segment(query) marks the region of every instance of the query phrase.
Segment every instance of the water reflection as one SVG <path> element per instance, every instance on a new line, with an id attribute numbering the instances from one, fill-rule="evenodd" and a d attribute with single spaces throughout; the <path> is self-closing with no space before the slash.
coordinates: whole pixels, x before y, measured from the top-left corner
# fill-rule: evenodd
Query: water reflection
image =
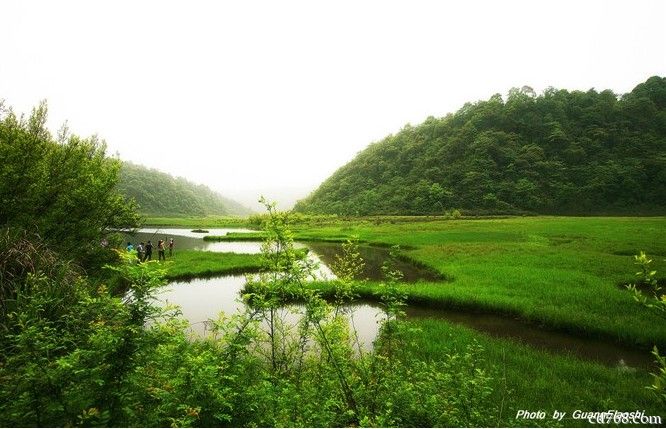
<path id="1" fill-rule="evenodd" d="M 610 366 L 625 366 L 641 368 L 652 368 L 653 362 L 649 353 L 610 343 L 600 340 L 586 339 L 563 333 L 544 330 L 510 317 L 461 311 L 408 306 L 406 310 L 407 319 L 437 319 L 468 327 L 498 338 L 505 338 L 520 342 L 536 348 L 556 353 L 569 354 L 588 360 L 594 361 Z M 183 315 L 191 324 L 191 334 L 200 337 L 210 333 L 206 321 L 216 319 L 221 311 L 231 315 L 244 310 L 244 304 L 238 301 L 240 293 L 246 282 L 245 276 L 237 275 L 187 281 L 173 282 L 163 288 L 157 298 L 162 304 L 175 304 L 180 306 Z M 383 316 L 378 305 L 374 303 L 358 303 L 353 306 L 350 321 L 358 331 L 359 342 L 364 349 L 370 350 L 378 332 Z M 298 305 L 283 309 L 286 320 L 294 326 L 298 323 L 302 309 Z"/>
<path id="2" fill-rule="evenodd" d="M 360 279 L 383 280 L 383 275 L 380 267 L 390 258 L 390 249 L 382 247 L 370 246 L 359 246 L 359 252 L 365 264 L 364 269 L 357 278 Z M 441 275 L 428 268 L 421 267 L 409 261 L 399 259 L 394 262 L 396 268 L 403 273 L 403 282 L 415 282 L 420 280 L 429 281 L 442 281 Z M 331 266 L 336 260 L 336 255 L 342 255 L 342 249 L 341 244 L 337 243 L 315 242 L 309 242 L 305 245 L 322 260 L 324 264 Z"/>
<path id="3" fill-rule="evenodd" d="M 216 242 L 203 240 L 204 235 L 224 235 L 228 232 L 246 233 L 253 231 L 245 229 L 210 229 L 208 233 L 193 233 L 188 229 L 166 229 L 144 228 L 131 235 L 126 233 L 125 240 L 134 243 L 151 240 L 155 243 L 159 239 L 164 239 L 166 243 L 170 238 L 174 238 L 176 255 L 179 249 L 186 249 L 219 252 L 227 252 L 245 254 L 261 254 L 262 241 L 228 241 Z M 333 265 L 336 259 L 336 255 L 342 255 L 341 243 L 311 242 L 296 242 L 293 247 L 310 249 L 309 258 L 320 263 L 321 269 L 318 278 L 336 278 L 329 266 Z M 383 278 L 381 271 L 382 264 L 389 258 L 389 248 L 370 246 L 359 246 L 359 252 L 364 261 L 365 265 L 363 272 L 359 275 L 359 279 L 382 280 Z M 396 260 L 396 267 L 404 274 L 403 281 L 408 282 L 413 282 L 421 280 L 430 281 L 441 281 L 441 276 L 432 270 L 404 260 Z"/>
<path id="4" fill-rule="evenodd" d="M 135 245 L 140 242 L 146 242 L 149 240 L 155 243 L 161 239 L 168 243 L 170 237 L 174 239 L 176 251 L 180 249 L 185 250 L 197 250 L 221 252 L 248 253 L 260 253 L 261 242 L 235 242 L 231 243 L 219 242 L 212 242 L 204 241 L 203 237 L 207 235 L 218 235 L 223 236 L 230 232 L 239 233 L 244 233 L 257 232 L 252 230 L 240 228 L 215 228 L 207 229 L 208 233 L 196 233 L 191 231 L 191 229 L 177 228 L 142 228 L 137 230 L 134 234 L 124 233 L 124 242 L 130 242 Z M 226 244 L 233 244 L 239 246 L 223 246 Z"/>
<path id="5" fill-rule="evenodd" d="M 187 282 L 183 281 L 170 283 L 160 291 L 156 299 L 163 305 L 179 305 L 183 317 L 190 322 L 190 334 L 202 338 L 210 333 L 208 321 L 217 319 L 220 312 L 230 315 L 242 312 L 246 308 L 240 300 L 240 292 L 244 287 L 246 280 L 245 276 L 235 275 L 204 279 L 197 279 Z M 356 328 L 359 343 L 363 349 L 370 350 L 378 332 L 379 324 L 384 319 L 378 307 L 367 304 L 359 304 L 351 307 L 352 311 L 348 320 Z M 295 327 L 299 322 L 302 316 L 303 308 L 297 304 L 280 309 L 281 315 L 287 324 Z"/>
<path id="6" fill-rule="evenodd" d="M 413 319 L 439 319 L 465 326 L 484 333 L 496 338 L 505 338 L 521 342 L 536 348 L 556 353 L 571 354 L 577 357 L 602 363 L 609 366 L 648 368 L 654 366 L 649 352 L 637 350 L 596 339 L 582 338 L 564 333 L 546 330 L 510 317 L 493 314 L 486 314 L 447 309 L 437 309 L 414 306 L 407 306 L 406 311 L 407 317 Z"/>

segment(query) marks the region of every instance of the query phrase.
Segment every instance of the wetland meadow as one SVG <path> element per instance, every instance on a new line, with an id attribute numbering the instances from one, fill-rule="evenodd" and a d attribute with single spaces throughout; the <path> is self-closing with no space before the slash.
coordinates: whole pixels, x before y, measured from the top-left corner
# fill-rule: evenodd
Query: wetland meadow
<path id="1" fill-rule="evenodd" d="M 624 285 L 637 282 L 634 254 L 644 251 L 653 258 L 652 269 L 662 274 L 666 268 L 666 218 L 552 217 L 541 216 L 454 220 L 434 217 L 372 217 L 353 219 L 300 220 L 291 225 L 295 247 L 305 251 L 325 274 L 310 279 L 308 285 L 333 301 L 335 273 L 332 269 L 346 239 L 356 240 L 365 267 L 354 279 L 357 298 L 349 315 L 359 329 L 364 351 L 371 351 L 384 319 L 380 295 L 382 286 L 381 266 L 393 245 L 400 245 L 400 270 L 408 274 L 396 285 L 405 302 L 403 324 L 408 327 L 404 344 L 412 357 L 428 361 L 445 360 L 473 343 L 484 349 L 477 362 L 489 376 L 487 403 L 494 414 L 486 422 L 492 425 L 557 425 L 551 417 L 555 411 L 566 412 L 564 426 L 577 426 L 591 423 L 570 417 L 575 410 L 644 410 L 646 415 L 663 415 L 665 405 L 647 388 L 658 370 L 651 348 L 666 349 L 666 330 L 661 315 L 639 305 Z M 158 296 L 161 302 L 180 305 L 192 335 L 202 337 L 220 310 L 233 315 L 244 305 L 240 299 L 246 282 L 244 274 L 262 271 L 261 248 L 265 233 L 252 230 L 251 223 L 215 230 L 224 219 L 147 219 L 156 225 L 142 230 L 136 237 L 175 237 L 178 249 L 166 265 L 167 278 L 173 278 Z M 520 410 L 544 411 L 548 418 L 532 420 L 515 417 Z M 209 228 L 209 233 L 192 234 L 190 228 Z"/>

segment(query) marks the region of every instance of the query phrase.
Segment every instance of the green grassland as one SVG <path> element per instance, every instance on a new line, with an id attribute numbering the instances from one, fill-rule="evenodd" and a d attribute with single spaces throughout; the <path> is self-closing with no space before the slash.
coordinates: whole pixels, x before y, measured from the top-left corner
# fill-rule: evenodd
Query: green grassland
<path id="1" fill-rule="evenodd" d="M 546 329 L 565 331 L 579 336 L 598 337 L 647 351 L 655 344 L 666 350 L 666 325 L 663 318 L 640 306 L 621 285 L 635 278 L 634 254 L 644 249 L 653 259 L 653 267 L 663 276 L 666 271 L 666 218 L 523 217 L 471 220 L 376 218 L 350 220 L 330 219 L 326 222 L 298 223 L 292 226 L 296 240 L 341 241 L 355 236 L 360 242 L 402 246 L 404 256 L 431 267 L 446 277 L 448 281 L 405 284 L 401 286 L 409 303 L 444 308 L 458 308 L 516 316 Z M 541 351 L 515 341 L 499 339 L 441 320 L 408 320 L 407 343 L 414 354 L 425 360 L 439 359 L 463 350 L 466 344 L 476 342 L 484 348 L 484 359 L 478 364 L 491 373 L 493 386 L 491 401 L 496 410 L 497 426 L 589 426 L 584 420 L 515 420 L 517 409 L 544 410 L 550 416 L 555 409 L 571 414 L 575 410 L 601 411 L 611 409 L 625 411 L 644 410 L 651 415 L 664 415 L 663 404 L 645 388 L 652 380 L 646 370 L 606 366 L 574 357 Z M 236 255 L 181 251 L 175 259 L 178 270 L 170 269 L 169 276 L 192 276 L 259 264 L 257 255 Z M 357 291 L 362 298 L 376 299 L 379 282 L 359 282 Z M 232 235 L 224 239 L 262 239 L 262 233 Z M 331 291 L 331 283 L 321 282 L 314 285 L 326 293 Z M 204 223 L 192 223 L 187 226 L 210 226 Z"/>
<path id="2" fill-rule="evenodd" d="M 449 355 L 464 352 L 466 346 L 474 342 L 484 349 L 483 358 L 477 365 L 491 375 L 492 395 L 488 400 L 495 409 L 496 426 L 557 426 L 570 427 L 593 426 L 586 421 L 572 419 L 571 414 L 576 410 L 604 411 L 610 409 L 626 411 L 645 410 L 646 415 L 665 415 L 664 408 L 645 387 L 652 381 L 647 371 L 618 367 L 612 368 L 566 355 L 556 355 L 509 340 L 493 338 L 470 329 L 438 320 L 421 319 L 407 322 L 409 352 L 419 359 L 426 360 L 444 359 Z M 545 410 L 547 418 L 543 420 L 515 419 L 518 410 Z M 555 410 L 567 412 L 567 416 L 559 423 L 550 418 Z"/>
<path id="3" fill-rule="evenodd" d="M 249 224 L 247 218 L 242 217 L 222 216 L 188 217 L 155 217 L 149 216 L 144 219 L 144 225 L 149 226 L 176 227 L 188 227 L 211 228 L 215 227 L 219 228 L 226 227 L 247 227 Z"/>
<path id="4" fill-rule="evenodd" d="M 587 335 L 605 337 L 621 343 L 666 346 L 666 326 L 660 317 L 637 307 L 630 294 L 619 285 L 633 280 L 636 267 L 632 256 L 643 250 L 653 257 L 653 268 L 662 274 L 666 272 L 666 218 L 598 218 L 530 217 L 472 221 L 468 220 L 391 224 L 358 224 L 302 229 L 296 228 L 296 239 L 356 236 L 362 241 L 406 245 L 405 255 L 433 268 L 452 281 L 441 283 L 419 283 L 403 287 L 410 301 L 437 306 L 464 307 L 511 314 L 549 327 Z M 361 290 L 368 295 L 376 288 L 370 283 Z"/>
<path id="5" fill-rule="evenodd" d="M 219 275 L 245 273 L 258 271 L 261 267 L 261 255 L 209 252 L 186 250 L 178 250 L 172 257 L 168 257 L 166 264 L 168 279 L 189 279 L 197 277 L 207 277 Z"/>
<path id="6" fill-rule="evenodd" d="M 555 329 L 602 338 L 647 349 L 656 344 L 666 349 L 666 327 L 660 317 L 638 307 L 630 295 L 621 285 L 634 280 L 635 267 L 633 255 L 644 249 L 653 259 L 653 268 L 662 274 L 666 272 L 666 217 L 639 218 L 633 217 L 521 217 L 475 220 L 447 220 L 409 221 L 375 217 L 352 221 L 332 220 L 326 224 L 299 223 L 293 226 L 296 240 L 342 241 L 353 236 L 366 243 L 402 246 L 404 255 L 439 272 L 450 281 L 435 283 L 419 283 L 402 286 L 410 302 L 437 307 L 456 307 L 508 314 Z M 261 232 L 210 239 L 262 239 Z M 362 295 L 371 298 L 378 285 L 368 282 L 360 288 Z"/>

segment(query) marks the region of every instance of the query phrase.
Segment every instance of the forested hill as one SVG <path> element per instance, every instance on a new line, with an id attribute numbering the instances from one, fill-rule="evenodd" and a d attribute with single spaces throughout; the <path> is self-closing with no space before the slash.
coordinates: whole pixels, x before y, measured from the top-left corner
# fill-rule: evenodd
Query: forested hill
<path id="1" fill-rule="evenodd" d="M 569 91 L 550 88 L 537 96 L 531 88 L 512 89 L 504 100 L 498 93 L 486 101 L 466 104 L 455 113 L 439 119 L 431 117 L 418 126 L 406 126 L 399 132 L 371 145 L 322 183 L 318 189 L 296 205 L 295 209 L 302 212 L 347 214 L 441 214 L 445 209 L 460 208 L 469 213 L 616 214 L 666 214 L 666 77 L 652 77 L 634 88 L 632 92 L 619 97 L 611 91 Z"/>
<path id="2" fill-rule="evenodd" d="M 183 178 L 177 178 L 165 173 L 128 162 L 123 162 L 120 174 L 119 189 L 125 196 L 133 198 L 137 201 L 140 212 L 147 215 L 172 216 L 238 215 L 243 216 L 249 214 L 250 210 L 235 201 L 224 197 L 206 186 L 192 183 Z"/>

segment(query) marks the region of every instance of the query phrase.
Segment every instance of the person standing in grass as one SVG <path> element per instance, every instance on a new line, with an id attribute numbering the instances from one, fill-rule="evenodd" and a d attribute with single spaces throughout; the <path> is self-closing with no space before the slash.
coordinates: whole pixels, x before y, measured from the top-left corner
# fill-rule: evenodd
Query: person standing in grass
<path id="1" fill-rule="evenodd" d="M 139 262 L 143 262 L 145 253 L 145 247 L 144 242 L 140 242 L 137 246 L 136 251 L 137 249 L 137 255 Z"/>
<path id="2" fill-rule="evenodd" d="M 126 248 L 126 249 L 128 252 L 132 252 L 134 249 L 134 247 L 131 242 L 128 242 Z"/>
<path id="3" fill-rule="evenodd" d="M 169 254 L 171 258 L 173 254 L 174 245 L 175 247 L 174 239 L 170 237 L 168 246 L 169 248 Z"/>
<path id="4" fill-rule="evenodd" d="M 153 246 L 150 240 L 148 240 L 146 245 L 145 248 L 145 255 L 143 261 L 150 260 L 152 260 L 152 252 Z"/>
<path id="5" fill-rule="evenodd" d="M 165 249 L 164 240 L 161 240 L 161 238 L 158 242 L 158 260 L 161 261 L 166 259 L 165 256 Z"/>

